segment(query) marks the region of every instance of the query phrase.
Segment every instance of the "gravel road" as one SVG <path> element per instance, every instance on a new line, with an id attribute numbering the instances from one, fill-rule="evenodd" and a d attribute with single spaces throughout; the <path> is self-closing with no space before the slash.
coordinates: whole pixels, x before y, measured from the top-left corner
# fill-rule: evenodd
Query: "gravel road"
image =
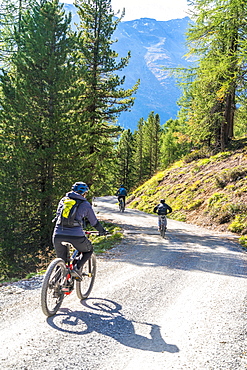
<path id="1" fill-rule="evenodd" d="M 247 369 L 247 306 L 246 302 L 247 290 L 247 253 L 236 242 L 232 235 L 217 233 L 188 224 L 168 220 L 168 230 L 166 239 L 161 239 L 157 230 L 157 216 L 150 215 L 134 210 L 127 209 L 124 214 L 119 213 L 116 203 L 116 197 L 95 198 L 94 206 L 99 218 L 111 220 L 122 225 L 126 236 L 121 244 L 103 256 L 97 258 L 98 271 L 94 288 L 89 299 L 80 303 L 74 292 L 65 299 L 57 315 L 47 319 L 43 314 L 40 307 L 40 292 L 42 277 L 0 287 L 0 305 L 1 319 L 0 323 L 1 343 L 0 363 L 2 369 L 29 370 L 114 370 L 226 370 Z"/>

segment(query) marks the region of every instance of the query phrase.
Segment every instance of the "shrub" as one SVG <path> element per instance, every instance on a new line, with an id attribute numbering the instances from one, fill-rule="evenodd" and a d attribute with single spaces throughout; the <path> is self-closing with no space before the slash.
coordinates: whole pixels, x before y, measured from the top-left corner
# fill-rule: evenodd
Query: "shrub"
<path id="1" fill-rule="evenodd" d="M 191 153 L 187 154 L 184 158 L 185 163 L 190 163 L 196 160 L 197 160 L 210 157 L 210 153 L 208 149 L 206 148 L 200 148 L 202 149 L 192 151 Z"/>
<path id="2" fill-rule="evenodd" d="M 235 233 L 241 233 L 247 229 L 247 216 L 245 215 L 236 215 L 234 221 L 228 226 L 228 230 Z"/>
<path id="3" fill-rule="evenodd" d="M 227 201 L 227 197 L 224 194 L 220 193 L 214 193 L 208 200 L 208 208 L 214 207 L 215 206 L 220 203 L 225 201 L 226 199 Z"/>
<path id="4" fill-rule="evenodd" d="M 204 200 L 198 199 L 193 202 L 187 205 L 186 209 L 189 210 L 194 210 L 200 207 L 201 205 L 202 203 L 203 205 Z"/>
<path id="5" fill-rule="evenodd" d="M 185 216 L 187 215 L 182 212 L 173 212 L 170 216 L 169 214 L 169 218 L 170 218 L 177 221 L 186 222 L 187 217 Z"/>
<path id="6" fill-rule="evenodd" d="M 240 244 L 244 247 L 247 248 L 247 236 L 241 236 L 239 239 Z"/>
<path id="7" fill-rule="evenodd" d="M 224 188 L 230 182 L 235 182 L 243 178 L 247 175 L 247 169 L 242 167 L 243 166 L 237 166 L 237 167 L 229 169 L 223 171 L 215 177 L 216 183 L 220 188 Z"/>

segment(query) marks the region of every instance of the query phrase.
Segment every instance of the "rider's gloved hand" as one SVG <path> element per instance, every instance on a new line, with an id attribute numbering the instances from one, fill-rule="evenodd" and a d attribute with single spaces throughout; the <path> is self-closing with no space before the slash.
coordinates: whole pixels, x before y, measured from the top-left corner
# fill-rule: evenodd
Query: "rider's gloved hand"
<path id="1" fill-rule="evenodd" d="M 100 224 L 99 220 L 96 224 L 97 225 L 92 226 L 99 232 L 100 237 L 102 235 L 105 235 L 109 232 Z"/>

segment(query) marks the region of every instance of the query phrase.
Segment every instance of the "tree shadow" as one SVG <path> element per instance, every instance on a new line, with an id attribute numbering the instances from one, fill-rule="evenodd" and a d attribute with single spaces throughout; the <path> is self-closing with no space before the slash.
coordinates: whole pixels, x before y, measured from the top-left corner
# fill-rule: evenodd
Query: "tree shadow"
<path id="1" fill-rule="evenodd" d="M 68 309 L 60 309 L 56 315 L 47 319 L 48 324 L 55 329 L 67 333 L 81 335 L 86 335 L 93 332 L 96 332 L 114 339 L 118 342 L 127 347 L 139 349 L 146 351 L 176 353 L 180 351 L 177 346 L 173 344 L 169 344 L 165 342 L 161 335 L 160 326 L 150 323 L 142 322 L 138 322 L 126 319 L 121 312 L 122 306 L 119 304 L 111 300 L 95 298 L 91 298 L 81 302 L 82 306 L 88 310 L 86 311 L 72 311 Z M 137 334 L 135 328 L 137 326 L 142 328 L 145 334 Z"/>
<path id="2" fill-rule="evenodd" d="M 210 231 L 199 228 L 197 233 L 197 228 L 193 226 L 193 232 L 189 230 L 189 226 L 187 223 L 185 228 L 174 228 L 174 224 L 170 229 L 168 220 L 168 228 L 165 239 L 161 238 L 155 226 L 146 226 L 142 227 L 125 224 L 124 229 L 128 237 L 129 248 L 125 244 L 123 253 L 116 256 L 113 260 L 122 261 L 128 258 L 128 263 L 141 266 L 142 265 L 165 266 L 169 268 L 194 271 L 201 271 L 237 277 L 246 278 L 247 272 L 247 264 L 246 251 L 237 243 L 231 237 L 224 234 L 214 235 L 210 235 Z M 132 254 L 133 258 L 129 258 Z"/>

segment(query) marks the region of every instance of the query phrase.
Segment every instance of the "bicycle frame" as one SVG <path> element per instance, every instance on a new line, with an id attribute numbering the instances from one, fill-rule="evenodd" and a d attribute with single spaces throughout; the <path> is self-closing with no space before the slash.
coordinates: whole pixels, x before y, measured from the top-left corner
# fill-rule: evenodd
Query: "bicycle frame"
<path id="1" fill-rule="evenodd" d="M 55 314 L 59 309 L 65 296 L 69 295 L 75 288 L 77 296 L 80 300 L 87 299 L 93 287 L 96 273 L 96 258 L 94 253 L 83 266 L 81 274 L 77 276 L 73 276 L 71 272 L 80 257 L 84 254 L 76 250 L 75 249 L 70 257 L 70 251 L 74 245 L 67 242 L 62 242 L 67 249 L 68 260 L 66 264 L 62 258 L 56 258 L 52 260 L 47 269 L 42 286 L 41 293 L 41 306 L 44 314 L 49 317 Z M 89 235 L 91 232 L 87 232 Z"/>

